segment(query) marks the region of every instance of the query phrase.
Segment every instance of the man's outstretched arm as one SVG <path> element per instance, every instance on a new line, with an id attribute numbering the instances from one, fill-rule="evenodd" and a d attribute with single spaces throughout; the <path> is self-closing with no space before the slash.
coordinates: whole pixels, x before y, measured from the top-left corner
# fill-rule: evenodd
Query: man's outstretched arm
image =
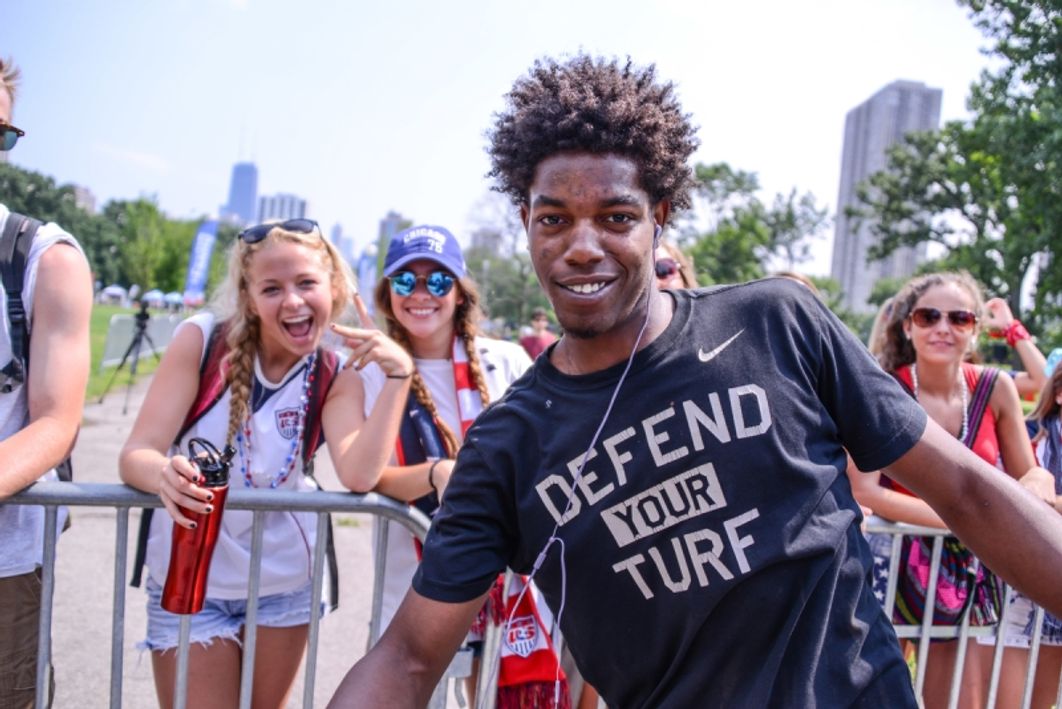
<path id="1" fill-rule="evenodd" d="M 426 706 L 436 685 L 467 633 L 487 594 L 465 603 L 445 603 L 431 600 L 410 589 L 394 619 L 378 643 L 347 673 L 328 706 L 333 709 L 360 707 L 417 708 Z"/>
<path id="2" fill-rule="evenodd" d="M 983 461 L 930 419 L 921 439 L 912 449 L 885 470 L 889 475 L 924 499 L 940 516 L 950 529 L 977 554 L 988 567 L 1055 615 L 1062 614 L 1062 516 L 1050 505 L 1010 477 Z"/>

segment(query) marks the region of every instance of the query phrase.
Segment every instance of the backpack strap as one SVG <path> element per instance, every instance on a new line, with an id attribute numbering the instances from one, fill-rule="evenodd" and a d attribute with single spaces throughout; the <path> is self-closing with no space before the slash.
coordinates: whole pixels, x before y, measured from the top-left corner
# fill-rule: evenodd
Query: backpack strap
<path id="1" fill-rule="evenodd" d="M 971 395 L 967 415 L 969 423 L 967 435 L 963 442 L 968 448 L 972 448 L 977 436 L 996 381 L 1001 370 L 984 366 Z M 962 375 L 966 377 L 966 370 L 964 366 Z"/>
<path id="2" fill-rule="evenodd" d="M 175 439 L 175 445 L 198 420 L 218 402 L 224 393 L 226 387 L 222 370 L 222 363 L 228 350 L 225 337 L 228 329 L 228 323 L 222 323 L 213 327 L 204 344 L 205 351 L 200 366 L 199 384 L 195 398 Z M 136 587 L 140 586 L 146 559 L 146 550 L 154 508 L 144 508 L 141 513 L 137 537 L 137 542 L 130 585 Z"/>
<path id="3" fill-rule="evenodd" d="M 967 409 L 967 418 L 969 425 L 966 438 L 962 441 L 968 448 L 972 448 L 973 443 L 976 439 L 982 422 L 984 413 L 988 405 L 993 388 L 1000 372 L 997 368 L 983 367 L 981 374 L 977 381 L 971 394 Z M 915 397 L 913 389 L 909 382 L 910 369 L 906 368 L 903 373 L 895 372 L 891 373 L 909 395 Z M 962 373 L 964 384 L 968 385 L 967 374 L 967 367 L 963 364 Z"/>
<path id="4" fill-rule="evenodd" d="M 303 432 L 302 459 L 304 475 L 313 479 L 318 488 L 321 487 L 314 476 L 314 460 L 317 449 L 323 441 L 323 429 L 320 415 L 325 401 L 339 369 L 339 360 L 335 352 L 319 347 L 315 361 L 315 371 L 311 373 L 311 384 L 308 394 L 309 400 Z M 326 558 L 329 572 L 328 606 L 331 611 L 337 610 L 339 603 L 338 572 L 338 563 L 335 549 L 332 517 L 329 513 L 327 520 Z"/>
<path id="5" fill-rule="evenodd" d="M 213 326 L 204 345 L 205 349 L 199 372 L 199 384 L 195 398 L 175 439 L 176 445 L 196 422 L 220 401 L 227 387 L 223 370 L 223 362 L 228 352 L 227 340 L 228 322 Z"/>
<path id="6" fill-rule="evenodd" d="M 313 456 L 323 441 L 321 414 L 323 406 L 339 368 L 339 361 L 335 352 L 319 347 L 315 361 L 315 371 L 310 373 L 311 383 L 308 394 L 309 398 L 303 432 L 304 437 L 302 451 L 304 470 L 312 474 Z"/>
<path id="7" fill-rule="evenodd" d="M 7 314 L 12 354 L 12 360 L 2 368 L 2 373 L 8 377 L 1 392 L 8 393 L 27 381 L 29 361 L 29 341 L 28 318 L 22 299 L 25 271 L 32 242 L 41 224 L 39 221 L 16 213 L 9 213 L 0 241 L 0 274 L 6 294 Z"/>
<path id="8" fill-rule="evenodd" d="M 0 272 L 5 290 L 12 356 L 12 360 L 1 371 L 7 378 L 0 389 L 1 393 L 9 393 L 18 385 L 28 381 L 30 358 L 30 334 L 28 326 L 28 316 L 22 299 L 25 271 L 33 241 L 43 222 L 12 212 L 8 216 L 0 241 Z M 67 456 L 55 469 L 60 481 L 71 481 L 73 476 L 71 457 Z"/>

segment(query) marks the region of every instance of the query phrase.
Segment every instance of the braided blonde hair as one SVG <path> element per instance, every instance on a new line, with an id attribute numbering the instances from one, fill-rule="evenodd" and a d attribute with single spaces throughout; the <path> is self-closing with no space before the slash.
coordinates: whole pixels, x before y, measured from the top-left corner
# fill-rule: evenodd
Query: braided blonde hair
<path id="1" fill-rule="evenodd" d="M 457 304 L 454 314 L 454 334 L 461 338 L 467 355 L 471 378 L 479 393 L 484 407 L 490 403 L 490 396 L 483 373 L 481 361 L 474 340 L 479 331 L 478 324 L 481 317 L 480 298 L 475 282 L 467 277 L 461 277 L 456 282 L 461 302 Z M 455 457 L 460 446 L 455 434 L 442 420 L 428 388 L 415 366 L 411 382 L 411 390 L 418 402 L 428 411 L 440 432 L 449 458 Z M 389 280 L 382 277 L 375 288 L 375 302 L 378 310 L 385 318 L 388 335 L 412 355 L 413 349 L 409 334 L 395 316 L 391 303 Z"/>
<path id="2" fill-rule="evenodd" d="M 226 339 L 227 353 L 221 365 L 226 384 L 231 390 L 229 418 L 225 444 L 232 444 L 241 425 L 248 415 L 254 374 L 254 360 L 260 340 L 260 320 L 252 311 L 247 274 L 254 255 L 270 244 L 284 242 L 300 245 L 318 253 L 324 270 L 328 272 L 333 296 L 330 322 L 339 321 L 350 304 L 352 295 L 356 290 L 356 282 L 352 271 L 332 244 L 324 238 L 319 229 L 303 234 L 274 227 L 265 238 L 255 244 L 249 244 L 238 238 L 230 249 L 227 277 L 214 300 L 212 308 L 227 327 Z"/>
<path id="3" fill-rule="evenodd" d="M 19 69 L 10 58 L 6 59 L 0 58 L 0 88 L 6 90 L 8 94 L 13 108 L 16 99 L 17 89 L 21 74 Z"/>

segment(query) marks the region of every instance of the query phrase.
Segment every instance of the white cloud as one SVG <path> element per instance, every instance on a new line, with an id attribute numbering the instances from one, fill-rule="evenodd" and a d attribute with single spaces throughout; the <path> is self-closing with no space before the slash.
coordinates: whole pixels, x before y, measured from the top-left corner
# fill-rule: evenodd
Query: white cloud
<path id="1" fill-rule="evenodd" d="M 93 151 L 110 159 L 119 162 L 160 175 L 169 174 L 171 166 L 165 158 L 155 154 L 137 151 L 102 143 L 95 143 L 92 147 Z"/>

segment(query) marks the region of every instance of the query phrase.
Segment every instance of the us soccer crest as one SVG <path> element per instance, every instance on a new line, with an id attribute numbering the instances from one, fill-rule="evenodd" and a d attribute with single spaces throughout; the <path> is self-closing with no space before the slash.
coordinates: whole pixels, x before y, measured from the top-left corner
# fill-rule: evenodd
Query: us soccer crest
<path id="1" fill-rule="evenodd" d="M 535 649 L 538 643 L 538 627 L 533 615 L 514 617 L 506 628 L 505 643 L 511 652 L 524 658 L 528 657 Z"/>
<path id="2" fill-rule="evenodd" d="M 298 430 L 300 410 L 298 407 L 277 410 L 275 414 L 278 431 L 283 438 L 290 440 L 297 434 Z"/>

